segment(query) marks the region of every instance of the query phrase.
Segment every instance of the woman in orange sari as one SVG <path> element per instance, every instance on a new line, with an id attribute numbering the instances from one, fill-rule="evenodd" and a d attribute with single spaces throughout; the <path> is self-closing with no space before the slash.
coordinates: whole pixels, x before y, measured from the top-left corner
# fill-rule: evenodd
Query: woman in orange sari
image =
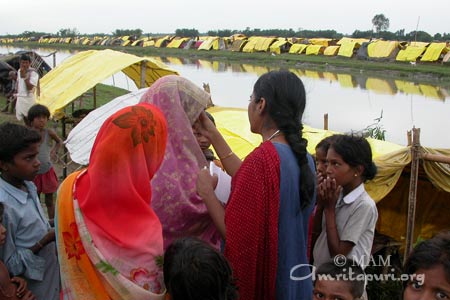
<path id="1" fill-rule="evenodd" d="M 65 299 L 163 299 L 165 290 L 163 283 L 162 270 L 163 244 L 161 223 L 151 207 L 151 187 L 149 183 L 163 160 L 167 138 L 167 127 L 165 117 L 157 108 L 150 104 L 143 103 L 122 109 L 107 119 L 100 129 L 93 147 L 88 168 L 71 174 L 62 184 L 58 193 L 56 225 L 58 251 L 61 268 L 62 291 Z"/>

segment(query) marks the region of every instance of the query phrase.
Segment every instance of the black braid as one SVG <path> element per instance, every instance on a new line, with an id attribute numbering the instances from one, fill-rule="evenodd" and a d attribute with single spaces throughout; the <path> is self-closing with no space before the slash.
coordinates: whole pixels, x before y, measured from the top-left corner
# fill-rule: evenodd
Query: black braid
<path id="1" fill-rule="evenodd" d="M 254 91 L 256 99 L 265 98 L 268 112 L 279 130 L 284 133 L 286 139 L 294 153 L 301 171 L 300 182 L 300 190 L 302 202 L 301 207 L 305 208 L 312 202 L 315 186 L 315 178 L 309 166 L 307 156 L 307 140 L 303 138 L 302 134 L 303 126 L 301 122 L 306 103 L 306 93 L 302 81 L 294 74 L 288 71 L 272 71 L 261 76 L 255 84 Z"/>

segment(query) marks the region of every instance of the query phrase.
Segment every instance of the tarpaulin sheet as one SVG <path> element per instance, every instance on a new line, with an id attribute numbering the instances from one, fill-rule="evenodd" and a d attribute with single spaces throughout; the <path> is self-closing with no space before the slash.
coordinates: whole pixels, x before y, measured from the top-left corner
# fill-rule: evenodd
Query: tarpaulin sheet
<path id="1" fill-rule="evenodd" d="M 166 75 L 175 74 L 179 74 L 175 71 L 170 69 L 165 65 L 150 58 L 137 56 L 107 49 L 108 50 L 91 50 L 80 52 L 70 57 L 45 75 L 40 81 L 40 96 L 36 101 L 48 107 L 52 116 L 57 111 L 61 110 L 67 105 L 88 90 L 113 75 L 121 71 L 131 79 L 133 80 L 137 87 L 141 87 L 141 64 L 145 62 L 145 83 L 143 87 L 148 87 L 159 78 Z"/>

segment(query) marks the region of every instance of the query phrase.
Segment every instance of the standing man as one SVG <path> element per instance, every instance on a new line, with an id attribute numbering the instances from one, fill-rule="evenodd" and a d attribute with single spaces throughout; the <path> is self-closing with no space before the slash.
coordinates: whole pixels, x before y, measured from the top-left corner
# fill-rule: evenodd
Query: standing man
<path id="1" fill-rule="evenodd" d="M 35 104 L 35 90 L 38 85 L 39 77 L 37 71 L 30 67 L 31 63 L 31 60 L 29 56 L 23 53 L 20 58 L 20 66 L 19 71 L 17 91 L 16 114 L 17 119 L 20 121 L 24 120 L 27 126 L 29 125 L 26 117 L 28 113 L 30 107 Z"/>

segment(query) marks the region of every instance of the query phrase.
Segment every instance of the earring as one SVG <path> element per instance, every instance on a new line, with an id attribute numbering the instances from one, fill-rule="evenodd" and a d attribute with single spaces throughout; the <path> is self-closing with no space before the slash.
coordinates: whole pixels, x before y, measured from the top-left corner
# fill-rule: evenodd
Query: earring
<path id="1" fill-rule="evenodd" d="M 356 173 L 355 172 L 354 177 L 357 177 L 359 175 Z"/>

